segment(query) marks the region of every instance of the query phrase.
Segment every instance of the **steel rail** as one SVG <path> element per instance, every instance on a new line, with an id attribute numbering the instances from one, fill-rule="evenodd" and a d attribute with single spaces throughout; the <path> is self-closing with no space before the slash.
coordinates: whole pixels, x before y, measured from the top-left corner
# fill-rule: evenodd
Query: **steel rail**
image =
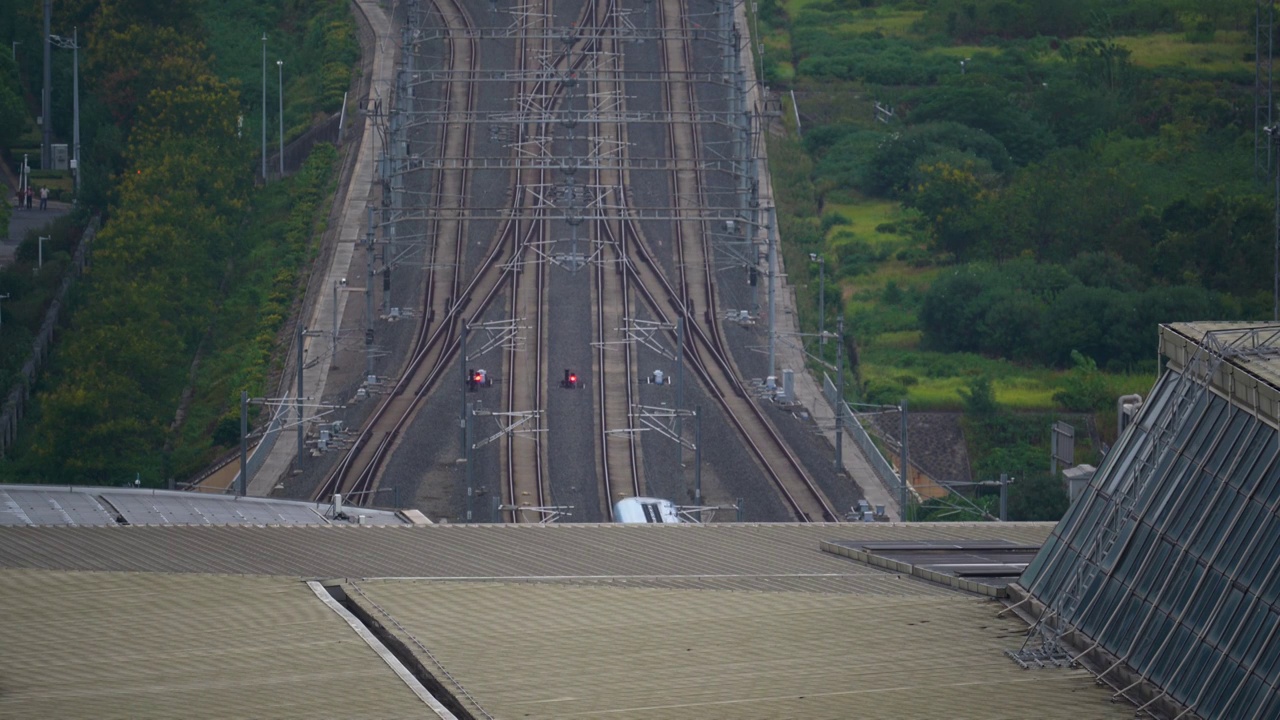
<path id="1" fill-rule="evenodd" d="M 621 219 L 615 215 L 596 219 L 592 224 L 600 254 L 594 269 L 596 296 L 595 300 L 596 358 L 598 469 L 605 516 L 612 522 L 616 486 L 625 486 L 627 490 L 617 489 L 616 496 L 643 494 L 638 442 L 635 432 L 629 432 L 621 438 L 627 447 L 619 453 L 614 450 L 620 438 L 611 432 L 624 423 L 627 430 L 635 430 L 631 412 L 635 393 L 634 348 L 628 344 L 621 345 L 621 358 L 608 350 L 609 308 L 618 308 L 620 318 L 631 317 L 628 278 L 622 267 L 625 257 L 622 234 L 616 227 Z M 592 28 L 604 53 L 620 58 L 613 43 L 602 31 L 618 22 L 616 0 L 597 0 L 603 9 L 601 23 Z M 588 81 L 596 96 L 607 97 L 620 88 L 616 76 L 622 73 L 615 68 L 612 73 L 599 71 Z M 611 168 L 592 162 L 591 172 L 597 187 L 624 185 L 619 173 L 623 166 Z M 589 126 L 592 138 L 599 142 L 608 133 L 625 149 L 625 126 L 600 124 Z M 608 246 L 612 261 L 605 262 L 604 246 Z M 615 370 L 621 375 L 622 383 L 612 380 Z"/>
<path id="2" fill-rule="evenodd" d="M 424 309 L 412 340 L 411 361 L 405 374 L 376 410 L 349 451 L 321 485 L 316 494 L 317 500 L 341 492 L 360 502 L 368 500 L 376 486 L 378 471 L 387 456 L 393 449 L 405 416 L 418 404 L 404 394 L 407 384 L 423 366 L 425 356 L 433 352 L 441 355 L 456 329 L 452 311 L 457 303 L 465 259 L 466 217 L 447 218 L 442 215 L 435 222 L 435 238 L 452 236 L 452 258 L 442 254 L 449 249 L 449 243 L 433 243 L 423 300 Z M 450 67 L 473 66 L 478 62 L 479 48 L 476 40 L 462 32 L 450 37 L 449 48 Z M 444 24 L 456 30 L 471 27 L 470 19 L 457 0 L 433 0 L 433 5 Z M 441 147 L 446 154 L 459 148 L 465 153 L 471 144 L 471 126 L 463 126 L 460 131 L 449 127 L 441 127 Z M 461 103 L 468 111 L 475 106 L 475 85 L 457 82 L 446 88 L 446 101 L 451 107 Z M 467 168 L 440 170 L 437 182 L 441 187 L 452 187 L 458 195 L 467 184 Z M 378 443 L 368 442 L 389 416 L 397 418 Z M 438 314 L 446 318 L 436 329 L 445 328 L 444 340 L 430 330 Z"/>

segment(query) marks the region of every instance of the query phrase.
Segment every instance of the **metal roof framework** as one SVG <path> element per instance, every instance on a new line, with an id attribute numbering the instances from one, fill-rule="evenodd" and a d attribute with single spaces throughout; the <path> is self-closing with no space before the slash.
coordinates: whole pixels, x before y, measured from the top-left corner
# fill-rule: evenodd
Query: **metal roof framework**
<path id="1" fill-rule="evenodd" d="M 1280 642 L 1280 442 L 1275 421 L 1277 389 L 1272 381 L 1280 364 L 1280 325 L 1181 324 L 1161 327 L 1161 349 L 1169 364 L 1137 418 L 1108 455 L 1083 495 L 1070 509 L 1020 580 L 1032 599 L 1044 605 L 1037 629 L 1044 646 L 1024 646 L 1025 657 L 1061 657 L 1060 638 L 1077 638 L 1073 661 L 1099 650 L 1098 676 L 1157 717 L 1268 718 L 1280 716 Z"/>

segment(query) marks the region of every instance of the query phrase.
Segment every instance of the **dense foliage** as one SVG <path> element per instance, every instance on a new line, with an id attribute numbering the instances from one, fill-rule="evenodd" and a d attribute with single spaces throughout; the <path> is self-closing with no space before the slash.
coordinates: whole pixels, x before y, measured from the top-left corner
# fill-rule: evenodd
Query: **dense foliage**
<path id="1" fill-rule="evenodd" d="M 964 431 L 971 453 L 978 458 L 974 468 L 975 477 L 993 479 L 1005 474 L 1012 478 L 1008 487 L 1008 519 L 1013 520 L 1057 520 L 1067 509 L 1067 495 L 1059 480 L 1045 470 L 1048 456 L 1047 437 L 1052 418 L 1017 416 L 995 402 L 990 380 L 981 376 L 974 379 L 962 394 L 965 400 Z"/>
<path id="2" fill-rule="evenodd" d="M 273 51 L 289 60 L 287 117 L 295 117 L 301 131 L 316 113 L 337 108 L 357 57 L 353 26 L 345 2 L 267 4 L 252 0 L 225 2 L 178 0 L 161 7 L 133 0 L 58 3 L 54 26 L 79 26 L 87 134 L 84 206 L 106 206 L 106 221 L 94 245 L 94 264 L 72 298 L 70 319 L 21 436 L 16 461 L 0 463 L 0 474 L 8 478 L 83 483 L 113 483 L 139 474 L 152 486 L 191 473 L 210 460 L 216 438 L 231 445 L 218 420 L 236 411 L 241 388 L 261 393 L 271 371 L 277 336 L 297 297 L 299 271 L 311 259 L 318 207 L 329 191 L 334 149 L 322 146 L 294 179 L 254 189 L 256 133 L 249 133 L 259 94 L 242 95 L 238 88 L 260 75 L 260 54 L 247 57 L 228 38 L 227 28 L 256 28 L 251 44 L 260 51 L 261 29 L 269 28 Z M 278 91 L 274 69 L 268 85 L 274 110 Z M 236 63 L 218 62 L 220 51 L 234 56 Z M 21 317 L 38 323 L 39 307 Z M 0 87 L 0 128 L 3 132 L 3 93 Z M 18 25 L 37 21 L 19 13 Z"/>
<path id="3" fill-rule="evenodd" d="M 1248 3 L 1223 2 L 1211 9 L 1170 0 L 1056 2 L 951 0 L 884 2 L 810 3 L 789 19 L 781 7 L 769 7 L 775 26 L 789 29 L 790 57 L 770 56 L 794 67 L 796 87 L 815 92 L 824 79 L 848 82 L 819 91 L 877 98 L 897 111 L 888 125 L 815 101 L 821 115 L 806 130 L 807 177 L 782 177 L 783 231 L 793 243 L 789 263 L 822 248 L 829 229 L 817 212 L 826 202 L 884 198 L 915 212 L 894 231 L 902 239 L 893 250 L 877 253 L 864 235 L 835 243 L 836 266 L 849 278 L 888 258 L 944 269 L 915 308 L 926 348 L 969 351 L 1066 368 L 1075 349 L 1107 368 L 1124 368 L 1150 356 L 1156 323 L 1180 320 L 1259 317 L 1270 307 L 1273 207 L 1268 193 L 1252 181 L 1252 92 L 1233 71 L 1172 73 L 1140 67 L 1113 33 L 1182 30 L 1188 38 L 1252 18 Z M 888 35 L 861 30 L 889 12 L 914 17 L 913 32 Z M 968 57 L 948 51 L 948 44 L 981 40 Z M 908 329 L 892 323 L 878 328 L 854 322 L 863 331 Z"/>
<path id="4" fill-rule="evenodd" d="M 119 199 L 111 219 L 99 236 L 86 302 L 74 316 L 74 327 L 58 354 L 58 365 L 66 377 L 42 399 L 41 419 L 34 430 L 34 452 L 46 467 L 56 467 L 58 476 L 100 482 L 138 470 L 139 457 L 164 445 L 166 430 L 187 379 L 187 367 L 216 312 L 221 281 L 227 261 L 236 251 L 237 218 L 245 207 L 249 177 L 236 169 L 244 166 L 247 156 L 235 143 L 235 94 L 210 75 L 194 76 L 170 90 L 158 89 L 150 93 L 130 142 L 127 163 L 135 172 L 124 175 L 117 190 Z M 78 454 L 74 448 L 87 446 L 115 451 Z"/>
<path id="5" fill-rule="evenodd" d="M 930 383 L 956 408 L 956 386 L 974 380 L 973 368 L 951 376 L 931 366 L 945 353 L 970 359 L 953 366 L 983 365 L 984 384 L 961 391 L 975 478 L 989 481 L 1003 471 L 1018 476 L 1012 501 L 1016 518 L 1055 517 L 1061 498 L 1046 468 L 1048 415 L 1011 414 L 997 403 L 988 369 L 998 363 L 1054 379 L 1035 407 L 1092 414 L 1114 403 L 1113 378 L 1137 371 L 1154 374 L 1157 325 L 1188 320 L 1270 318 L 1275 210 L 1270 185 L 1255 172 L 1253 98 L 1253 3 L 1246 0 L 851 0 L 768 2 L 758 6 L 764 77 L 799 102 L 781 115 L 791 132 L 769 143 L 787 275 L 798 284 L 800 321 L 816 327 L 817 269 L 807 255 L 822 252 L 826 262 L 827 312 L 844 316 L 855 343 L 851 357 L 874 358 L 875 368 L 854 367 L 856 391 L 869 403 L 895 403 Z M 974 397 L 991 401 L 982 413 L 972 408 Z"/>

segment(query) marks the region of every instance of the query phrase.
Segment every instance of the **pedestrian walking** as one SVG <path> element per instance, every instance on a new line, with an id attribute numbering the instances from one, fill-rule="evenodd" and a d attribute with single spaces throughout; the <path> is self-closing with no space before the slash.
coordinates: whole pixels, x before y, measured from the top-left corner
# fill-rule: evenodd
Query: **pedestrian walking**
<path id="1" fill-rule="evenodd" d="M 29 186 L 26 191 L 25 199 L 26 205 L 26 210 L 32 210 L 33 206 L 34 192 Z"/>
<path id="2" fill-rule="evenodd" d="M 40 190 L 40 210 L 47 210 L 48 196 L 48 189 L 46 186 L 42 186 Z"/>

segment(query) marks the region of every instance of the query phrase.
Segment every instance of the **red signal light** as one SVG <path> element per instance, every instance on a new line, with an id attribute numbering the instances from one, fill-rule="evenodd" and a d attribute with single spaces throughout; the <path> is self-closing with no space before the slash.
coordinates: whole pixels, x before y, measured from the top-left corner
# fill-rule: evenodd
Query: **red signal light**
<path id="1" fill-rule="evenodd" d="M 476 373 L 473 377 L 473 382 L 478 383 L 482 383 L 484 379 L 483 374 Z"/>

